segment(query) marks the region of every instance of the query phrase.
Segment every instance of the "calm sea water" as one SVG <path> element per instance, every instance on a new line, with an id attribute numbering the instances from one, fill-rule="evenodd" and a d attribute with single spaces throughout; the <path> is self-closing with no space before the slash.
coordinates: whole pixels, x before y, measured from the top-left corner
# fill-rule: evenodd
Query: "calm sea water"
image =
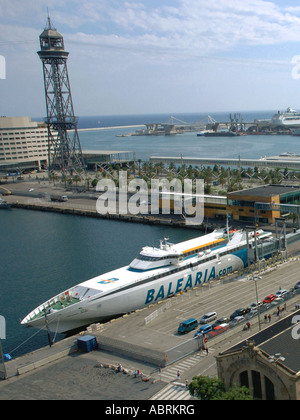
<path id="1" fill-rule="evenodd" d="M 266 156 L 278 155 L 287 152 L 300 153 L 299 137 L 287 136 L 246 136 L 222 138 L 202 137 L 197 137 L 196 133 L 189 133 L 173 136 L 152 136 L 116 137 L 117 134 L 125 134 L 134 132 L 136 128 L 113 129 L 89 131 L 83 131 L 79 132 L 81 144 L 84 150 L 100 150 L 127 151 L 135 153 L 136 159 L 148 160 L 150 156 L 169 156 L 178 157 L 182 155 L 186 157 L 204 157 L 258 158 Z M 79 128 L 113 127 L 126 125 L 167 122 L 170 116 L 166 114 L 160 115 L 113 116 L 80 117 L 79 122 Z M 242 114 L 243 120 L 249 122 L 259 119 L 270 119 L 276 111 L 255 111 Z M 189 122 L 201 121 L 208 114 L 180 114 L 173 116 L 182 121 Z M 229 113 L 210 114 L 217 121 L 229 122 Z"/>
<path id="2" fill-rule="evenodd" d="M 33 309 L 54 295 L 82 281 L 129 263 L 145 245 L 158 245 L 158 240 L 168 236 L 172 242 L 178 242 L 200 235 L 194 230 L 170 228 L 92 219 L 74 216 L 13 209 L 0 212 L 0 231 L 1 235 L 0 248 L 1 261 L 0 270 L 0 314 L 6 318 L 7 326 L 7 336 L 3 343 L 4 351 L 15 357 L 48 344 L 45 331 L 36 334 L 36 330 L 20 326 L 19 321 Z M 252 158 L 289 152 L 300 153 L 299 137 L 285 136 L 249 136 L 234 138 L 200 138 L 193 133 L 168 137 L 116 137 L 116 134 L 124 134 L 136 130 L 132 128 L 80 131 L 82 149 L 126 151 L 134 152 L 137 159 L 146 160 L 153 155 L 169 156 L 230 157 Z M 167 121 L 170 115 L 140 115 L 136 116 L 108 116 L 82 117 L 79 121 L 79 128 L 113 127 Z M 243 114 L 244 122 L 271 117 L 276 111 Z M 201 120 L 206 115 L 192 114 L 173 115 L 182 121 L 193 122 Z M 225 114 L 211 114 L 217 121 L 229 121 L 229 113 Z"/>
<path id="3" fill-rule="evenodd" d="M 1 234 L 0 251 L 1 258 L 0 305 L 0 314 L 6 318 L 7 338 L 2 342 L 4 351 L 9 353 L 14 357 L 48 344 L 46 331 L 35 334 L 37 330 L 21 326 L 19 321 L 37 306 L 53 296 L 80 282 L 87 280 L 95 276 L 128 264 L 135 258 L 143 246 L 159 246 L 159 240 L 168 237 L 174 242 L 178 242 L 199 236 L 200 233 L 194 230 L 145 225 L 81 217 L 77 216 L 56 214 L 17 209 L 0 211 L 0 230 Z"/>

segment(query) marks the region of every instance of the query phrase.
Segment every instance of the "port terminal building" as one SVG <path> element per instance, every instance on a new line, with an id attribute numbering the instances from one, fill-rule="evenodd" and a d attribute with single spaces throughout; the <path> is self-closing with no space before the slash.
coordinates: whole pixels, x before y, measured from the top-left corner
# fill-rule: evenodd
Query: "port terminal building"
<path id="1" fill-rule="evenodd" d="M 82 152 L 85 164 L 88 170 L 97 170 L 97 168 L 101 169 L 107 165 L 117 166 L 122 167 L 135 161 L 135 153 L 128 151 L 120 151 L 106 150 L 102 151 L 98 150 L 83 150 Z"/>
<path id="2" fill-rule="evenodd" d="M 299 215 L 300 203 L 300 186 L 270 185 L 265 185 L 259 187 L 228 193 L 227 200 L 228 212 L 232 213 L 231 214 L 234 221 L 270 223 L 274 223 L 275 219 L 290 213 L 295 213 Z"/>
<path id="3" fill-rule="evenodd" d="M 204 207 L 204 214 L 205 220 L 214 219 L 225 220 L 229 215 L 233 221 L 237 222 L 256 224 L 256 223 L 273 224 L 277 218 L 283 217 L 292 213 L 300 216 L 300 186 L 270 185 L 264 185 L 258 187 L 227 193 L 227 196 L 215 196 L 205 195 L 202 202 Z M 160 207 L 163 212 L 164 206 L 163 198 L 160 202 Z M 191 202 L 190 206 L 195 206 L 195 202 Z M 171 202 L 171 211 L 174 207 Z M 168 205 L 168 199 L 165 204 Z M 191 210 L 188 211 L 191 215 Z"/>

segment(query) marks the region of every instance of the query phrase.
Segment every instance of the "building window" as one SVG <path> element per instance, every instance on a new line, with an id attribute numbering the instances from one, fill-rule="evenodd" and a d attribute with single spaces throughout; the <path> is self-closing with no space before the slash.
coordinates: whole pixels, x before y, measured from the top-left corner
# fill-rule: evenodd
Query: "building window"
<path id="1" fill-rule="evenodd" d="M 252 369 L 251 373 L 252 377 L 253 391 L 253 395 L 255 399 L 262 399 L 262 392 L 261 381 L 261 377 L 260 372 L 254 371 Z"/>
<path id="2" fill-rule="evenodd" d="M 275 391 L 273 382 L 267 377 L 265 375 L 265 384 L 266 396 L 266 400 L 271 400 L 271 401 L 275 400 Z"/>
<path id="3" fill-rule="evenodd" d="M 249 390 L 249 384 L 248 371 L 245 371 L 240 374 L 240 386 L 242 387 L 244 386 L 248 388 Z"/>

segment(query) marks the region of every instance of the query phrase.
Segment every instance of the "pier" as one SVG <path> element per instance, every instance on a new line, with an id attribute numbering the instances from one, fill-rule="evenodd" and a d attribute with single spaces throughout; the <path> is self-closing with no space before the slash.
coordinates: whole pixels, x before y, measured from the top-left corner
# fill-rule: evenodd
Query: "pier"
<path id="1" fill-rule="evenodd" d="M 208 115 L 200 121 L 192 122 L 186 122 L 171 116 L 167 122 L 161 122 L 145 123 L 143 128 L 141 128 L 132 133 L 127 134 L 123 136 L 165 136 L 181 134 L 192 132 L 199 133 L 196 135 L 215 136 L 225 136 L 229 134 L 238 136 L 245 135 L 289 135 L 293 134 L 291 129 L 299 128 L 299 125 L 292 125 L 288 126 L 283 124 L 278 124 L 278 125 L 271 120 L 264 120 L 244 121 L 240 114 L 229 114 L 229 121 L 217 121 L 212 116 Z"/>
<path id="2" fill-rule="evenodd" d="M 285 169 L 286 168 L 296 170 L 300 170 L 300 156 L 292 154 L 287 154 L 278 156 L 268 157 L 257 159 L 229 158 L 206 158 L 190 157 L 181 155 L 180 157 L 160 156 L 150 156 L 150 162 L 155 163 L 162 163 L 169 164 L 173 163 L 176 165 L 206 165 L 210 166 L 219 165 L 221 166 L 242 167 L 275 168 Z"/>

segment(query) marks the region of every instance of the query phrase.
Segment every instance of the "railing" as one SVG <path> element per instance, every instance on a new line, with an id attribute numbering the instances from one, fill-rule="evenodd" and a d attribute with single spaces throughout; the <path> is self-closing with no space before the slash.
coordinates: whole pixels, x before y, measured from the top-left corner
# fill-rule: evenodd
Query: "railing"
<path id="1" fill-rule="evenodd" d="M 166 304 L 162 305 L 159 309 L 156 310 L 147 317 L 144 320 L 145 325 L 147 325 L 155 319 L 163 312 L 164 312 L 172 306 L 172 300 L 168 300 Z"/>

